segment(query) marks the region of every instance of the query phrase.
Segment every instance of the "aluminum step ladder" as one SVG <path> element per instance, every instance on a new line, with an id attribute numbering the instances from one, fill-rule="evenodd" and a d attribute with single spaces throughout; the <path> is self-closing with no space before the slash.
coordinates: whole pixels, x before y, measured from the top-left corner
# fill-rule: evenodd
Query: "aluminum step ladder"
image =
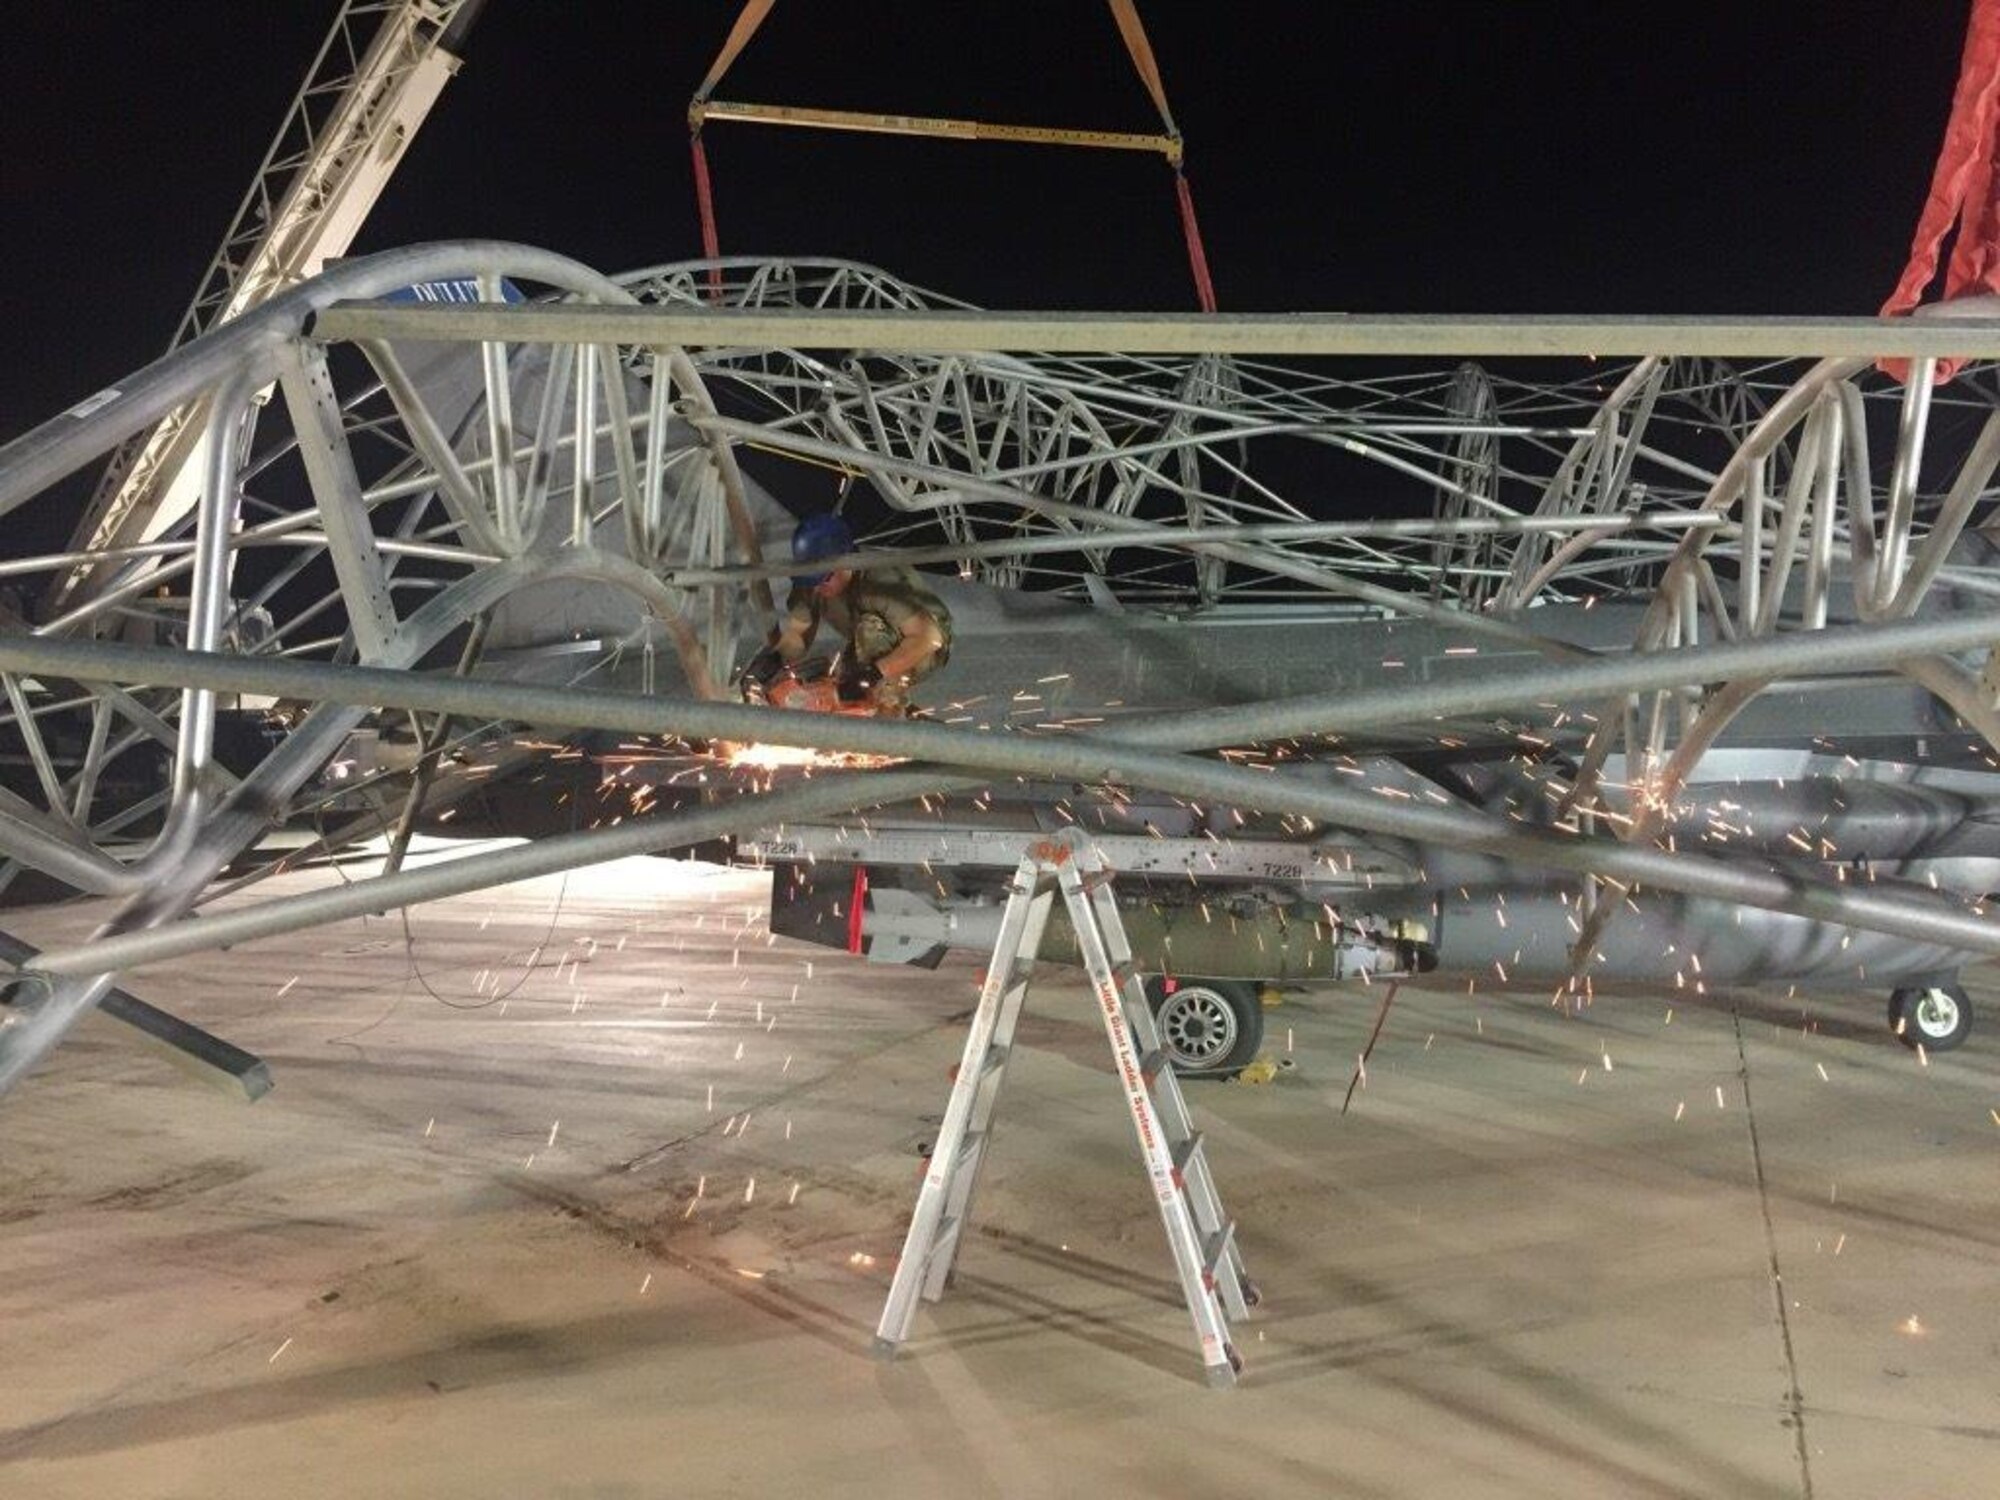
<path id="1" fill-rule="evenodd" d="M 1068 831 L 1029 846 L 1013 877 L 999 935 L 873 1346 L 878 1355 L 889 1359 L 909 1337 L 919 1299 L 937 1301 L 948 1286 L 966 1228 L 1028 982 L 1056 893 L 1060 889 L 1082 953 L 1194 1327 L 1209 1385 L 1233 1386 L 1242 1363 L 1230 1337 L 1230 1320 L 1244 1318 L 1258 1298 L 1237 1250 L 1234 1224 L 1224 1216 L 1199 1133 L 1194 1130 L 1137 973 L 1102 856 L 1085 837 Z"/>

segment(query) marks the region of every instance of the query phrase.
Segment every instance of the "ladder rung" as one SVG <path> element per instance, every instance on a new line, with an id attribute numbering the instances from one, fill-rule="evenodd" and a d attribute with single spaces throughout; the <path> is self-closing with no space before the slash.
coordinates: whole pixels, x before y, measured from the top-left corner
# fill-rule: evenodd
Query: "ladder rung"
<path id="1" fill-rule="evenodd" d="M 927 1268 L 941 1253 L 949 1254 L 962 1228 L 963 1220 L 960 1216 L 947 1216 L 941 1221 L 928 1249 L 924 1255 L 924 1264 Z"/>
<path id="2" fill-rule="evenodd" d="M 1114 984 L 1122 995 L 1126 992 L 1131 984 L 1138 976 L 1138 972 L 1133 962 L 1127 960 L 1115 962 L 1111 965 L 1110 973 Z"/>
<path id="3" fill-rule="evenodd" d="M 1114 872 L 1108 869 L 1100 869 L 1080 874 L 1079 881 L 1081 888 L 1086 891 L 1095 891 L 1110 885 L 1114 878 Z"/>
<path id="4" fill-rule="evenodd" d="M 1204 1283 L 1213 1288 L 1217 1269 L 1224 1263 L 1230 1252 L 1235 1232 L 1235 1223 L 1231 1219 L 1205 1241 L 1203 1249 L 1203 1273 Z"/>
<path id="5" fill-rule="evenodd" d="M 1172 1157 L 1174 1169 L 1177 1174 L 1184 1174 L 1189 1163 L 1203 1150 L 1204 1140 L 1202 1133 L 1196 1131 L 1173 1148 Z"/>
<path id="6" fill-rule="evenodd" d="M 1141 1056 L 1139 1065 L 1141 1074 L 1149 1085 L 1168 1064 L 1169 1058 L 1165 1048 L 1155 1048 Z"/>
<path id="7" fill-rule="evenodd" d="M 1003 1067 L 1011 1050 L 1005 1045 L 995 1043 L 990 1045 L 976 1067 L 971 1082 L 975 1087 Z M 955 1085 L 962 1071 L 962 1064 L 954 1063 L 948 1071 L 948 1075 Z"/>
<path id="8" fill-rule="evenodd" d="M 966 1166 L 977 1154 L 984 1144 L 989 1132 L 983 1130 L 968 1133 L 962 1143 L 956 1159 L 950 1168 L 953 1175 L 964 1170 Z"/>

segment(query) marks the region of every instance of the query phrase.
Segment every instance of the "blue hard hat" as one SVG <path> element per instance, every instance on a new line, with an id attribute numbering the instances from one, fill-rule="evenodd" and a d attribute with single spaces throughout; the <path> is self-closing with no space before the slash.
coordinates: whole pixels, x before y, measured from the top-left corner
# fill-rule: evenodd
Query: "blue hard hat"
<path id="1" fill-rule="evenodd" d="M 843 518 L 834 513 L 820 513 L 808 517 L 799 523 L 793 534 L 791 548 L 794 563 L 809 563 L 855 551 L 855 540 L 852 530 Z M 793 582 L 801 587 L 815 587 L 831 576 L 829 571 L 796 575 Z"/>

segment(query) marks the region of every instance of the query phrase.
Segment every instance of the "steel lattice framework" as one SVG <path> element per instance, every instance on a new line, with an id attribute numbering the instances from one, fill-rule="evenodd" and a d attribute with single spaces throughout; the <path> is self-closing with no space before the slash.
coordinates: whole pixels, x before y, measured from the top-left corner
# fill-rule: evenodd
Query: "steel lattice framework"
<path id="1" fill-rule="evenodd" d="M 175 331 L 170 347 L 177 347 L 317 272 L 346 249 L 457 62 L 448 45 L 454 27 L 478 9 L 464 0 L 345 0 Z M 200 461 L 201 409 L 185 405 L 152 429 L 134 434 L 106 464 L 90 504 L 73 529 L 77 549 L 92 552 L 158 534 L 157 514 L 172 520 L 183 511 L 181 472 Z M 48 583 L 50 601 L 58 605 L 86 579 L 88 560 Z"/>
<path id="2" fill-rule="evenodd" d="M 90 565 L 91 583 L 46 617 L 0 616 L 0 730 L 14 772 L 0 789 L 0 883 L 28 869 L 121 904 L 100 942 L 28 970 L 42 986 L 0 1029 L 0 1088 L 31 1066 L 132 962 L 210 940 L 210 919 L 185 919 L 219 872 L 279 822 L 311 808 L 321 769 L 370 716 L 423 713 L 407 808 L 446 740 L 486 721 L 561 722 L 862 749 L 1013 775 L 1106 776 L 1580 869 L 1994 952 L 2000 933 L 1932 892 L 1811 888 L 1756 868 L 1652 847 L 1655 817 L 1735 714 L 1796 660 L 1894 665 L 2000 748 L 1993 682 L 1978 652 L 2000 636 L 2000 613 L 1963 610 L 2000 590 L 1966 544 L 1990 513 L 2000 437 L 1990 362 L 1946 388 L 1890 382 L 1861 357 L 1785 358 L 1785 327 L 1768 328 L 1772 359 L 1725 364 L 1663 322 L 1656 351 L 1622 363 L 1556 353 L 1549 329 L 1489 365 L 1423 359 L 1451 330 L 1415 329 L 1407 348 L 1299 365 L 1252 356 L 924 352 L 733 343 L 728 318 L 774 309 L 977 320 L 976 311 L 851 262 L 735 259 L 670 266 L 613 281 L 562 257 L 513 245 L 460 241 L 356 260 L 247 312 L 0 450 L 0 509 L 10 538 L 68 533 L 57 484 L 177 411 L 204 411 L 207 459 L 197 508 L 158 539 L 81 553 L 10 542 L 0 582 L 25 599 Z M 783 459 L 850 475 L 871 547 L 1006 588 L 1064 593 L 1107 607 L 1201 614 L 1331 596 L 1359 616 L 1402 615 L 1536 652 L 1549 663 L 1468 699 L 1407 692 L 1372 721 L 1421 727 L 1443 713 L 1525 711 L 1562 691 L 1590 691 L 1603 706 L 1560 790 L 1571 822 L 1535 832 L 1471 811 L 1403 808 L 1215 763 L 1190 753 L 1354 723 L 1352 702 L 1306 699 L 1087 740 L 778 717 L 725 702 L 733 662 L 770 622 L 784 514 L 744 468 Z M 364 884 L 361 909 L 720 833 L 919 794 L 964 777 L 916 770 L 843 778 L 611 830 Z M 526 591 L 567 584 L 638 601 L 641 624 L 576 656 L 570 678 L 644 691 L 546 702 L 474 672 L 494 612 Z M 1542 623 L 1555 608 L 1595 602 L 1633 605 L 1630 654 L 1586 662 Z M 272 704 L 270 743 L 248 763 L 218 750 L 218 702 L 248 692 Z M 479 334 L 374 299 L 444 279 L 478 289 Z M 601 313 L 641 330 L 654 313 L 716 318 L 708 340 L 562 335 L 559 319 Z M 450 703 L 402 691 L 382 670 L 422 667 L 411 683 L 456 680 Z M 1882 352 L 1939 353 L 1909 324 L 1881 326 Z M 1953 327 L 1968 352 L 2000 354 L 2000 322 Z M 263 932 L 331 918 L 325 904 L 267 915 Z M 1611 793 L 1602 773 L 1616 753 L 1631 784 Z M 514 310 L 510 286 L 554 301 Z"/>

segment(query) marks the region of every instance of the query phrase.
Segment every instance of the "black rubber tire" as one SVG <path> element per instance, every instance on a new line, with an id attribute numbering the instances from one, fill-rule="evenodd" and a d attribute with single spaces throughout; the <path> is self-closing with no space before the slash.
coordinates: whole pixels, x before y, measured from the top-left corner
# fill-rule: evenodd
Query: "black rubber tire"
<path id="1" fill-rule="evenodd" d="M 1247 981 L 1153 976 L 1146 979 L 1146 994 L 1174 1071 L 1181 1077 L 1232 1077 L 1255 1058 L 1263 1043 L 1264 1015 L 1255 984 Z"/>
<path id="2" fill-rule="evenodd" d="M 1972 1017 L 1970 998 L 1963 986 L 1954 982 L 1898 989 L 1891 993 L 1887 1015 L 1892 1031 L 1905 1046 L 1914 1049 L 1921 1046 L 1928 1052 L 1946 1052 L 1961 1046 L 1969 1033 Z"/>

